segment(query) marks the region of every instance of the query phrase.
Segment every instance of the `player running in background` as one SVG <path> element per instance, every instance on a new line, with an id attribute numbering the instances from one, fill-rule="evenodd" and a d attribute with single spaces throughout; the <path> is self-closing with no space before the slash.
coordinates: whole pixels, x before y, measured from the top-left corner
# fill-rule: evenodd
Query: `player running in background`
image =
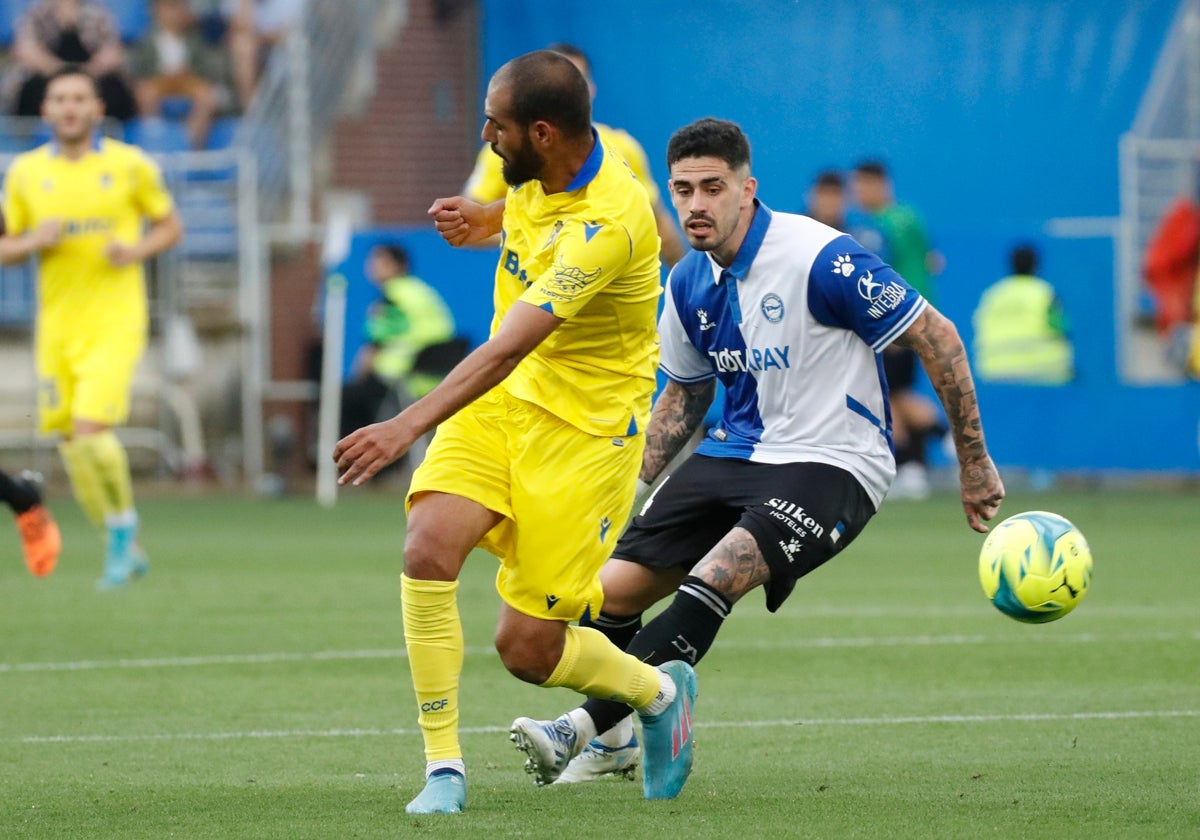
<path id="1" fill-rule="evenodd" d="M 625 161 L 649 194 L 661 243 L 661 257 L 669 268 L 683 256 L 685 249 L 672 215 L 662 202 L 660 192 L 653 178 L 645 151 L 635 138 L 625 131 L 599 123 L 593 123 L 603 143 L 613 148 Z M 464 188 L 465 196 L 481 204 L 487 204 L 505 197 L 508 186 L 501 172 L 502 161 L 486 143 L 480 150 L 473 169 Z M 591 100 L 595 99 L 596 87 L 592 78 L 590 60 L 580 47 L 567 43 L 556 43 L 547 48 L 566 56 L 582 73 L 587 83 Z"/>
<path id="2" fill-rule="evenodd" d="M 61 536 L 57 525 L 43 502 L 41 487 L 41 475 L 27 470 L 14 477 L 0 469 L 0 500 L 9 506 L 14 513 L 22 544 L 25 563 L 32 574 L 39 577 L 49 575 L 55 568 L 61 547 Z"/>
<path id="3" fill-rule="evenodd" d="M 546 687 L 565 686 L 589 696 L 614 698 L 641 713 L 646 745 L 644 793 L 648 799 L 677 796 L 691 768 L 691 711 L 696 682 L 689 665 L 677 660 L 656 669 L 623 652 L 595 630 L 570 625 L 601 602 L 599 570 L 629 514 L 644 446 L 657 360 L 655 320 L 659 295 L 659 244 L 648 196 L 619 157 L 600 141 L 590 122 L 590 97 L 585 79 L 567 58 L 554 51 L 538 51 L 513 59 L 496 72 L 488 87 L 482 136 L 503 162 L 503 177 L 511 185 L 505 197 L 485 206 L 461 197 L 436 200 L 430 210 L 440 233 L 455 246 L 502 234 L 502 254 L 496 269 L 492 335 L 427 395 L 388 421 L 365 427 L 340 441 L 334 452 L 342 483 L 360 484 L 406 451 L 421 435 L 437 426 L 437 432 L 410 486 L 401 590 L 405 639 L 425 745 L 426 786 L 407 806 L 408 813 L 455 813 L 465 808 L 465 763 L 457 732 L 463 639 L 456 598 L 457 580 L 468 554 L 478 544 L 501 559 L 496 585 L 503 601 L 494 640 L 503 663 L 519 679 Z M 536 768 L 538 754 L 573 754 L 593 733 L 564 733 L 552 727 L 527 728 L 516 721 L 512 737 Z"/>
<path id="4" fill-rule="evenodd" d="M 942 271 L 944 259 L 931 245 L 924 223 L 915 209 L 896 200 L 891 175 L 882 161 L 868 159 L 859 162 L 854 169 L 853 184 L 857 204 L 865 216 L 862 233 L 878 237 L 877 253 L 926 300 L 936 304 L 936 275 Z M 918 387 L 918 358 L 910 348 L 891 345 L 882 356 L 889 392 L 897 467 L 897 475 L 890 494 L 893 498 L 923 499 L 930 494 L 927 465 L 927 438 L 942 438 L 945 430 L 935 405 Z"/>
<path id="5" fill-rule="evenodd" d="M 40 432 L 61 434 L 60 450 L 77 500 L 93 524 L 107 529 L 107 548 L 100 588 L 117 587 L 146 572 L 147 562 L 137 543 L 138 523 L 126 453 L 113 429 L 128 418 L 133 372 L 146 344 L 148 317 L 142 262 L 176 243 L 183 227 L 156 164 L 139 149 L 99 135 L 97 128 L 104 112 L 94 79 L 76 66 L 68 65 L 50 76 L 41 112 L 54 133 L 51 142 L 16 157 L 5 178 L 3 210 L 9 230 L 0 238 L 0 260 L 7 265 L 38 257 L 38 309 L 35 346 Z"/>
<path id="6" fill-rule="evenodd" d="M 670 379 L 652 412 L 640 480 L 652 484 L 704 417 L 718 378 L 727 390 L 722 421 L 678 470 L 664 480 L 620 539 L 602 572 L 603 610 L 580 623 L 603 631 L 613 642 L 649 664 L 683 656 L 693 665 L 709 650 L 725 617 L 741 597 L 761 585 L 770 611 L 777 611 L 800 579 L 852 543 L 877 510 L 895 474 L 886 391 L 878 356 L 893 341 L 918 353 L 950 418 L 960 466 L 962 502 L 969 526 L 982 533 L 1003 499 L 1004 488 L 986 447 L 966 352 L 955 328 L 896 273 L 850 237 L 807 217 L 771 211 L 757 199 L 748 141 L 737 124 L 709 118 L 684 126 L 671 137 L 667 152 L 672 200 L 693 249 L 671 272 L 660 327 L 662 369 Z M 562 781 L 581 781 L 633 769 L 639 750 L 625 706 L 593 699 L 550 724 L 564 730 L 609 732 L 583 749 L 562 775 Z M 675 599 L 643 629 L 642 612 L 672 593 Z"/>

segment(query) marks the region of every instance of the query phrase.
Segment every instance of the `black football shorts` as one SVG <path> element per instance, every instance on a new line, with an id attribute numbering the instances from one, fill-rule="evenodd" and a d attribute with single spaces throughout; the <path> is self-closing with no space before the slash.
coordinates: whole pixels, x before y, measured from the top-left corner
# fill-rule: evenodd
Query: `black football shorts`
<path id="1" fill-rule="evenodd" d="M 753 534 L 770 570 L 771 578 L 766 586 L 768 609 L 774 613 L 790 594 L 797 580 L 833 557 L 857 537 L 876 510 L 870 498 L 854 476 L 839 467 L 813 462 L 773 465 L 726 458 L 692 455 L 656 489 L 617 543 L 612 556 L 650 567 L 665 568 L 680 566 L 690 570 L 736 525 Z"/>

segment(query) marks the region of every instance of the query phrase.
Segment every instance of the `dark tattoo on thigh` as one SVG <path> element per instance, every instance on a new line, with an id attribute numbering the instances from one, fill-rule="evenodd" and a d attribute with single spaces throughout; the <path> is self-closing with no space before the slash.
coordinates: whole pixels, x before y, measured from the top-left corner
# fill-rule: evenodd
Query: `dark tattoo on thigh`
<path id="1" fill-rule="evenodd" d="M 736 526 L 693 569 L 692 574 L 708 583 L 733 602 L 752 590 L 768 581 L 770 577 L 769 569 L 755 538 L 745 529 Z"/>

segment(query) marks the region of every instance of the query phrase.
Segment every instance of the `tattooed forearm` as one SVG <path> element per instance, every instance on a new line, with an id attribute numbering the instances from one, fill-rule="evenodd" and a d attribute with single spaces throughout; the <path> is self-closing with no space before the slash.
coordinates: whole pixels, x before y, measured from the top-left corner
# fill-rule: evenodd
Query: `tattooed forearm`
<path id="1" fill-rule="evenodd" d="M 964 346 L 953 324 L 930 305 L 896 342 L 916 352 L 940 399 L 950 424 L 960 466 L 960 482 L 963 508 L 970 528 L 982 533 L 988 530 L 984 522 L 995 517 L 1005 494 L 1003 483 L 986 448 L 975 387 Z"/>
<path id="2" fill-rule="evenodd" d="M 646 432 L 646 442 L 640 478 L 647 483 L 653 482 L 677 454 L 699 426 L 712 401 L 715 390 L 715 379 L 695 384 L 683 384 L 670 380 L 655 403 L 649 425 Z"/>
<path id="3" fill-rule="evenodd" d="M 937 393 L 946 413 L 960 463 L 964 464 L 984 458 L 987 454 L 975 387 L 965 348 L 953 323 L 930 306 L 896 342 L 915 351 Z"/>

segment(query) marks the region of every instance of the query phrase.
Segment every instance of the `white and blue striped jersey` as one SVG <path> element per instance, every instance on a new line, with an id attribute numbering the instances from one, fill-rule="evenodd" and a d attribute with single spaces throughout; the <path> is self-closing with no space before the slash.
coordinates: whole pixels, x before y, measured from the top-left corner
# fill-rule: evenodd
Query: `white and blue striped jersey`
<path id="1" fill-rule="evenodd" d="M 660 326 L 662 370 L 672 379 L 687 384 L 718 377 L 727 391 L 720 427 L 713 428 L 697 450 L 698 454 L 772 464 L 813 461 L 841 467 L 857 477 L 878 508 L 895 474 L 887 391 L 880 352 L 909 327 L 926 307 L 926 301 L 896 272 L 849 236 L 807 217 L 771 211 L 758 201 L 748 232 L 731 266 L 724 270 L 705 252 L 690 252 L 669 275 Z"/>

